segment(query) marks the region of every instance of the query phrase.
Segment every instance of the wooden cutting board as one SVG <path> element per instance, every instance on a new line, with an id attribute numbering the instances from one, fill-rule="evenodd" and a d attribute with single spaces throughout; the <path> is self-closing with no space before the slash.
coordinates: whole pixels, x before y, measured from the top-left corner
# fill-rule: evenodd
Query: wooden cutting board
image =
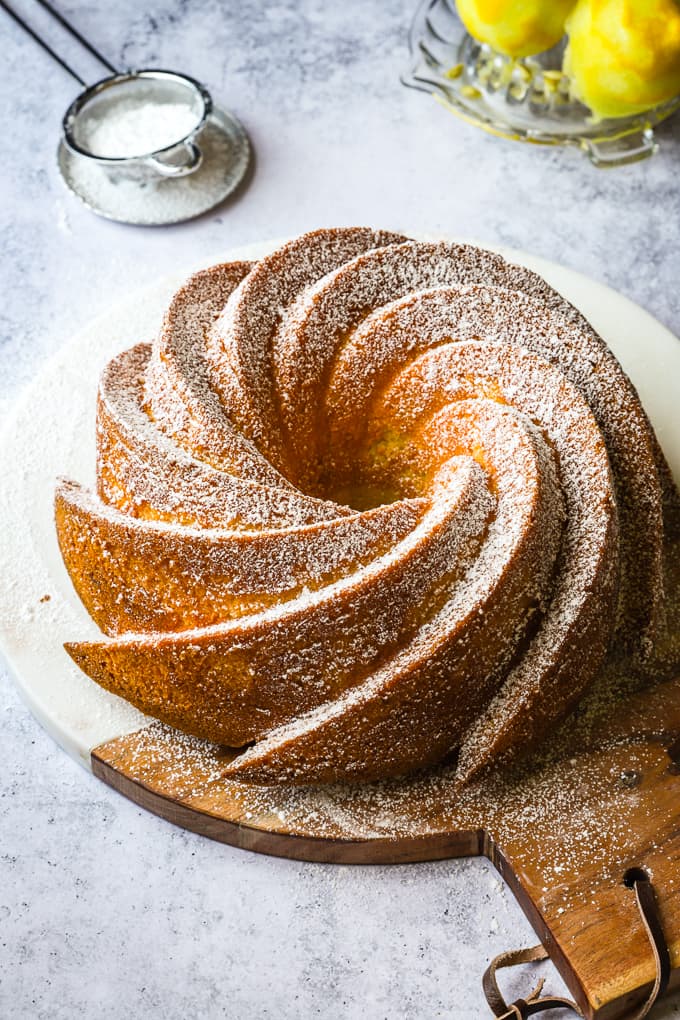
<path id="1" fill-rule="evenodd" d="M 255 787 L 221 779 L 222 768 L 234 752 L 190 738 L 157 724 L 100 745 L 91 752 L 94 774 L 136 803 L 170 821 L 221 842 L 257 852 L 310 861 L 353 863 L 399 863 L 478 855 L 488 856 L 511 888 L 586 1017 L 602 1020 L 624 1016 L 647 996 L 655 975 L 655 962 L 632 891 L 623 882 L 629 868 L 644 868 L 654 884 L 673 969 L 670 987 L 680 984 L 680 768 L 668 754 L 680 734 L 680 678 L 618 701 L 615 708 L 588 725 L 579 716 L 564 726 L 550 755 L 536 766 L 494 773 L 463 792 L 456 789 L 451 765 L 408 779 L 364 786 L 323 788 Z"/>

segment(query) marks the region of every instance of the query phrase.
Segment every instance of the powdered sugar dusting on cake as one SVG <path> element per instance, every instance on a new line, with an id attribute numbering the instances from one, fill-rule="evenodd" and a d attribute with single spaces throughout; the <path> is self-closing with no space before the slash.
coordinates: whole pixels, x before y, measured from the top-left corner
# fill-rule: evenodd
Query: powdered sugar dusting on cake
<path id="1" fill-rule="evenodd" d="M 256 264 L 217 266 L 191 279 L 175 297 L 153 350 L 142 344 L 111 362 L 101 382 L 98 421 L 98 500 L 70 482 L 58 490 L 57 525 L 64 558 L 83 601 L 111 641 L 72 644 L 67 650 L 90 676 L 153 716 L 196 736 L 233 745 L 257 742 L 227 766 L 230 776 L 265 783 L 313 783 L 386 777 L 435 763 L 458 748 L 457 783 L 554 726 L 633 631 L 640 634 L 639 652 L 652 658 L 664 627 L 663 542 L 674 504 L 663 459 L 634 390 L 605 346 L 580 315 L 536 275 L 471 246 L 406 241 L 397 235 L 360 228 L 307 234 Z"/>

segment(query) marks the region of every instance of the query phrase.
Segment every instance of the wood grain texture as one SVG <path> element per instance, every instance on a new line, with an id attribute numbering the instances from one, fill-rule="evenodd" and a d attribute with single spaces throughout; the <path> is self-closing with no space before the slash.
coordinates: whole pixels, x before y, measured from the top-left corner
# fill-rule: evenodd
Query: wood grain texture
<path id="1" fill-rule="evenodd" d="M 645 867 L 655 885 L 673 968 L 671 987 L 680 983 L 680 777 L 667 752 L 680 733 L 680 678 L 620 701 L 591 732 L 573 722 L 573 748 L 556 752 L 531 769 L 496 771 L 463 791 L 455 786 L 452 767 L 443 767 L 415 777 L 365 786 L 316 788 L 256 787 L 225 780 L 220 773 L 233 752 L 189 738 L 158 724 L 101 745 L 91 753 L 94 773 L 139 805 L 174 823 L 239 848 L 302 860 L 350 863 L 398 863 L 486 854 L 510 886 L 587 1018 L 604 1020 L 621 1017 L 644 998 L 654 978 L 654 961 L 632 892 L 622 882 L 628 867 Z"/>

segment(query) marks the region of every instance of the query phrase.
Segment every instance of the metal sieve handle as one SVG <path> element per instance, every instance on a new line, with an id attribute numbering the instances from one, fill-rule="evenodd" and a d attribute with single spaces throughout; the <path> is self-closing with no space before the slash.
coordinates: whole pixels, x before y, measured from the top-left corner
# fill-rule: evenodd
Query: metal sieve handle
<path id="1" fill-rule="evenodd" d="M 167 177 L 181 177 L 190 174 L 199 168 L 203 159 L 203 155 L 201 150 L 195 142 L 191 141 L 186 141 L 181 143 L 187 154 L 187 158 L 186 162 L 179 164 L 166 162 L 157 155 L 150 156 L 145 159 L 145 163 L 154 169 L 161 175 Z"/>
<path id="2" fill-rule="evenodd" d="M 0 7 L 44 49 L 52 58 L 56 62 L 84 87 L 88 86 L 87 82 L 24 20 L 5 0 L 0 0 Z M 106 68 L 113 74 L 118 74 L 117 69 L 58 11 L 53 7 L 49 0 L 37 0 L 38 4 L 42 7 L 73 37 Z"/>

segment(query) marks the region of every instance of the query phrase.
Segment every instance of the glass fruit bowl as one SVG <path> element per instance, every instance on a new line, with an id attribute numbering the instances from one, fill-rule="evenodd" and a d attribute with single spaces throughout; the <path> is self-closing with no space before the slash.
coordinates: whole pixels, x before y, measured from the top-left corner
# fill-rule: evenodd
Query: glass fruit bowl
<path id="1" fill-rule="evenodd" d="M 573 95 L 571 79 L 561 70 L 566 40 L 540 54 L 518 58 L 509 57 L 474 39 L 467 32 L 456 10 L 454 0 L 423 0 L 416 12 L 409 34 L 411 65 L 401 78 L 403 85 L 432 94 L 446 107 L 467 121 L 501 137 L 537 144 L 579 146 L 595 166 L 605 168 L 633 163 L 654 154 L 658 148 L 653 127 L 680 108 L 680 95 L 643 113 L 615 119 L 598 119 Z"/>

